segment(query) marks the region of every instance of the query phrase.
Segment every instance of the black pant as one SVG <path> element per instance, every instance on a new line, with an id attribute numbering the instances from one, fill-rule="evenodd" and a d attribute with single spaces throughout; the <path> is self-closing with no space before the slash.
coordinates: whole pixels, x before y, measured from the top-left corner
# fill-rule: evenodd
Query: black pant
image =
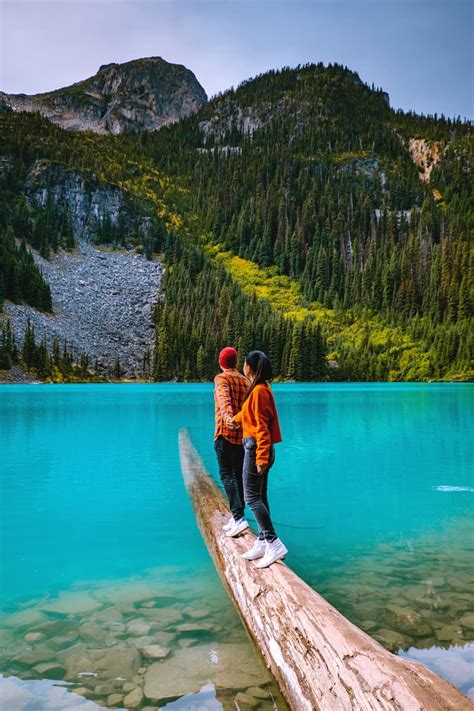
<path id="1" fill-rule="evenodd" d="M 243 489 L 242 474 L 244 455 L 244 450 L 242 444 L 234 444 L 225 439 L 222 435 L 219 435 L 214 444 L 218 462 L 220 477 L 228 498 L 230 510 L 235 520 L 238 521 L 244 517 L 244 494 Z"/>
<path id="2" fill-rule="evenodd" d="M 245 502 L 250 508 L 257 522 L 259 533 L 259 539 L 271 542 L 277 538 L 270 516 L 270 512 L 267 495 L 268 477 L 268 472 L 275 460 L 274 447 L 271 445 L 269 466 L 264 474 L 259 474 L 256 465 L 256 440 L 252 437 L 243 438 L 244 452 L 243 481 Z"/>

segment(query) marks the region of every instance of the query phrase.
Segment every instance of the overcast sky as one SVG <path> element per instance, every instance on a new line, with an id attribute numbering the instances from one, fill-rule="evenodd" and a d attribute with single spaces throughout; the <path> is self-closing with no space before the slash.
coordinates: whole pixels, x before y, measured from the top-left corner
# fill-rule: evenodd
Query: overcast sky
<path id="1" fill-rule="evenodd" d="M 362 80 L 388 91 L 393 108 L 473 118 L 473 0 L 262 0 L 118 0 L 0 0 L 0 89 L 9 93 L 37 93 L 62 87 L 96 74 L 100 64 L 126 61 L 147 56 L 161 56 L 167 61 L 183 64 L 192 70 L 210 96 L 268 69 L 308 62 L 337 62 L 357 71 Z"/>

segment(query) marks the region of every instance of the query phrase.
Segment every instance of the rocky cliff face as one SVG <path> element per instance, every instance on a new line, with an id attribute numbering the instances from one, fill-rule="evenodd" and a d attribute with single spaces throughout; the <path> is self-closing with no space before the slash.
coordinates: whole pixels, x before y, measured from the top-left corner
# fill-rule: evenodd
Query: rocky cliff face
<path id="1" fill-rule="evenodd" d="M 24 193 L 28 203 L 39 208 L 44 207 L 49 200 L 59 206 L 69 205 L 76 247 L 73 253 L 61 250 L 46 261 L 36 250 L 29 248 L 51 289 L 53 314 L 44 313 L 29 305 L 6 302 L 0 320 L 10 319 L 18 345 L 22 346 L 25 327 L 28 319 L 34 325 L 37 342 L 44 336 L 50 350 L 54 337 L 59 337 L 61 344 L 66 340 L 76 359 L 83 352 L 88 352 L 92 367 L 97 358 L 99 372 L 110 375 L 115 360 L 118 356 L 125 377 L 134 378 L 148 376 L 142 369 L 142 360 L 145 353 L 152 352 L 154 341 L 153 306 L 158 301 L 163 269 L 159 259 L 148 260 L 133 249 L 112 250 L 91 244 L 103 216 L 107 216 L 113 225 L 121 224 L 126 234 L 146 236 L 148 230 L 153 223 L 151 217 L 138 208 L 127 194 L 115 186 L 100 182 L 95 178 L 44 160 L 36 160 L 25 177 Z M 8 162 L 8 157 L 0 156 L 0 171 Z M 21 376 L 21 381 L 29 381 L 28 376 Z"/>
<path id="2" fill-rule="evenodd" d="M 24 188 L 27 201 L 37 207 L 44 207 L 49 199 L 58 206 L 69 205 L 75 239 L 91 239 L 96 235 L 100 222 L 105 216 L 109 217 L 112 225 L 116 226 L 120 221 L 127 234 L 139 234 L 145 237 L 151 223 L 151 218 L 146 215 L 141 215 L 127 194 L 118 188 L 77 172 L 68 170 L 61 166 L 39 159 L 33 165 L 26 176 Z"/>
<path id="3" fill-rule="evenodd" d="M 15 111 L 39 112 L 55 123 L 69 130 L 90 130 L 100 133 L 118 134 L 124 131 L 134 131 L 142 129 L 157 129 L 194 113 L 207 101 L 206 93 L 192 72 L 183 66 L 169 63 L 159 57 L 151 57 L 118 64 L 102 65 L 94 76 L 65 88 L 33 95 L 0 93 L 0 110 L 8 110 L 10 106 Z"/>
<path id="4" fill-rule="evenodd" d="M 424 182 L 429 182 L 431 173 L 433 169 L 438 162 L 442 154 L 442 151 L 439 143 L 434 141 L 430 142 L 422 138 L 409 138 L 408 147 L 412 160 L 418 166 L 420 179 Z"/>

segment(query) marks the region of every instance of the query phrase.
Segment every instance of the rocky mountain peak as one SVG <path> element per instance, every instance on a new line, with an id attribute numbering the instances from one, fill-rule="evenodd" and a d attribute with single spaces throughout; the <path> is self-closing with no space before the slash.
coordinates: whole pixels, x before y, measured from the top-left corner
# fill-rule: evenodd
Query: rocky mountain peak
<path id="1" fill-rule="evenodd" d="M 117 133 L 146 129 L 153 130 L 174 122 L 195 112 L 207 101 L 206 93 L 192 72 L 182 65 L 169 63 L 160 57 L 148 57 L 119 64 L 114 62 L 102 65 L 94 76 L 66 87 L 49 92 L 32 95 L 0 93 L 0 103 L 8 105 L 17 111 L 39 112 L 55 123 L 69 130 L 92 130 L 99 133 Z"/>

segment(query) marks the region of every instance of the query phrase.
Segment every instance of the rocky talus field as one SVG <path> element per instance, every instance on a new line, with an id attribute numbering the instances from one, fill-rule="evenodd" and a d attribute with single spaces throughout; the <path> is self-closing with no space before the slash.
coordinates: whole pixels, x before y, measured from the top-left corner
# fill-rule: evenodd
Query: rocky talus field
<path id="1" fill-rule="evenodd" d="M 74 254 L 61 250 L 49 260 L 43 259 L 35 250 L 31 250 L 51 289 L 54 314 L 46 314 L 26 304 L 5 303 L 3 319 L 10 317 L 18 345 L 22 345 L 24 331 L 28 317 L 34 326 L 37 343 L 44 333 L 49 347 L 55 335 L 60 338 L 62 348 L 65 338 L 75 357 L 86 351 L 89 355 L 92 368 L 96 358 L 101 372 L 106 373 L 118 355 L 124 377 L 134 378 L 142 376 L 142 356 L 148 348 L 151 352 L 154 338 L 153 305 L 156 301 L 164 269 L 158 260 L 148 260 L 134 250 L 118 250 L 110 251 L 96 246 L 86 240 L 79 239 Z"/>

